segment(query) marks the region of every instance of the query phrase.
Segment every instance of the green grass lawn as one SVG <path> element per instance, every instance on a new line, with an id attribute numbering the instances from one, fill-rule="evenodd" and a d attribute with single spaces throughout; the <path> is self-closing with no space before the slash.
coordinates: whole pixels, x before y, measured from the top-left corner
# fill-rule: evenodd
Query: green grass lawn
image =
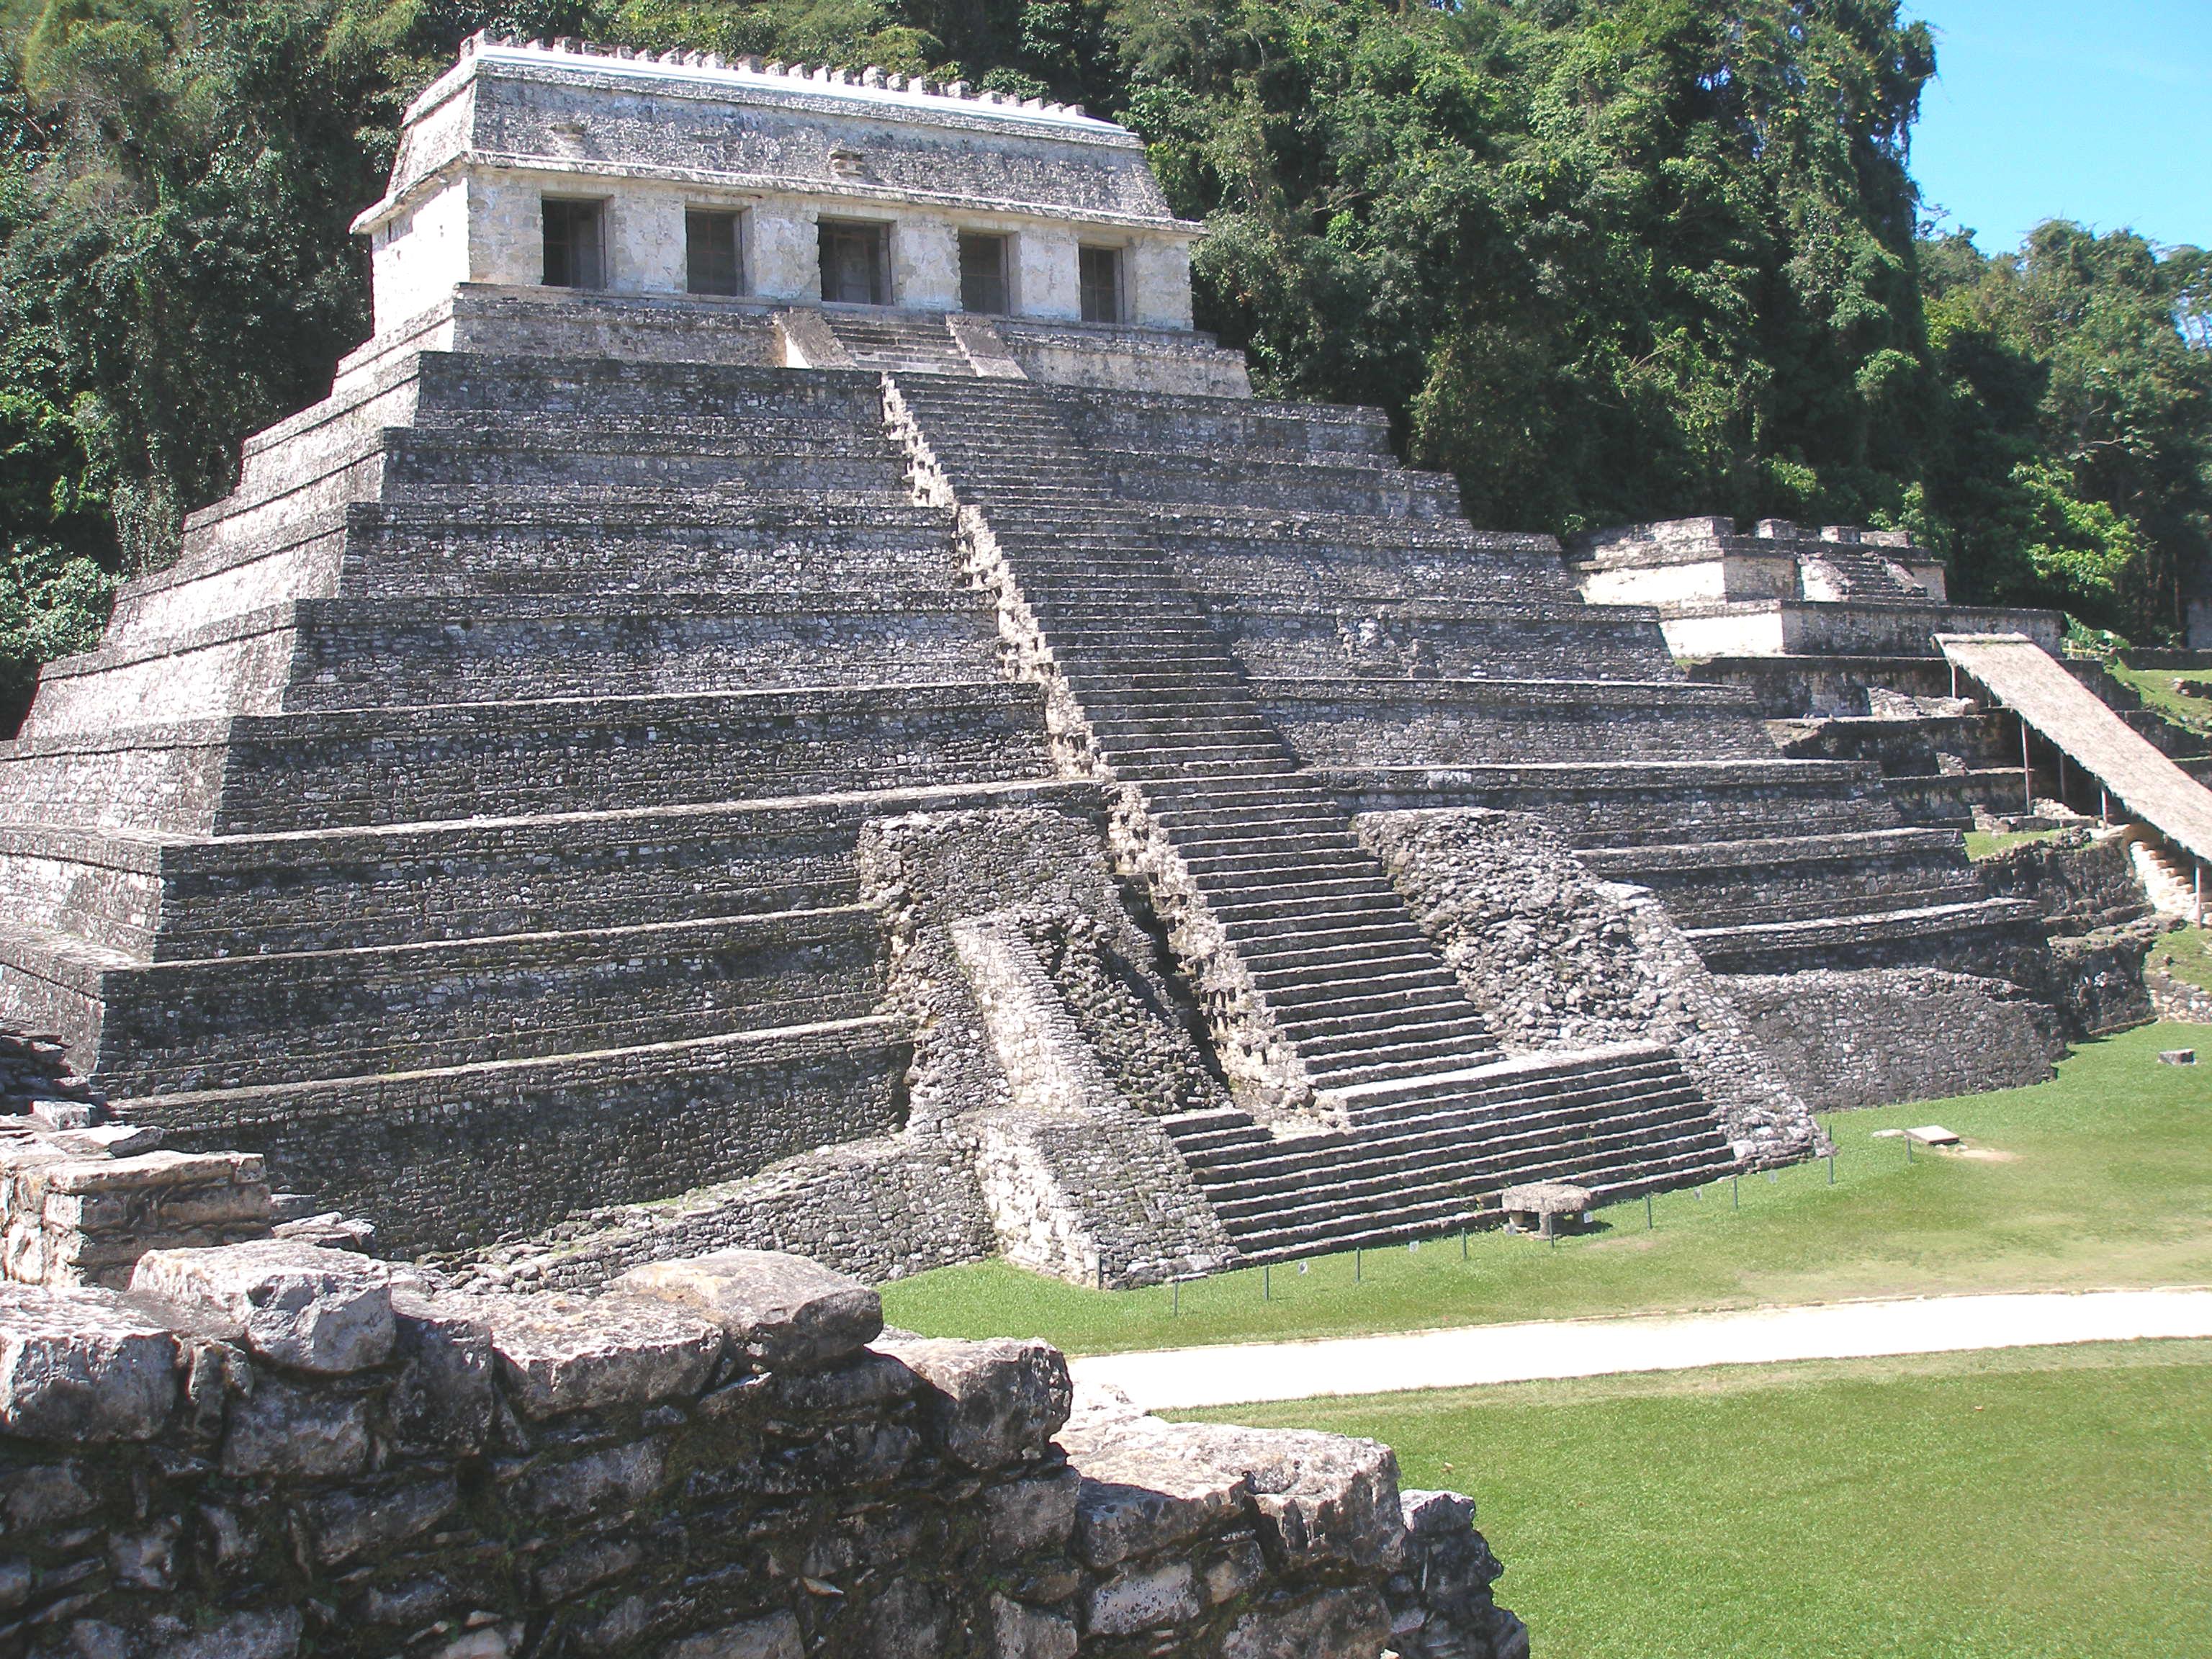
<path id="1" fill-rule="evenodd" d="M 2145 961 L 2148 968 L 2161 969 L 2175 979 L 2205 990 L 2212 990 L 2212 937 L 2203 928 L 2190 927 L 2162 935 L 2153 945 Z"/>
<path id="2" fill-rule="evenodd" d="M 1476 1496 L 1480 1525 L 1507 1568 L 1498 1597 L 1528 1622 L 1540 1659 L 2198 1659 L 2212 1653 L 2212 1342 L 2164 1342 L 1707 1371 L 1234 1408 L 1208 1417 L 1371 1436 L 1395 1447 L 1407 1487 L 1449 1486 Z"/>
<path id="3" fill-rule="evenodd" d="M 2201 732 L 2212 731 L 2212 699 L 2184 689 L 2177 683 L 2186 680 L 2201 684 L 2212 676 L 2204 669 L 2132 668 L 2115 660 L 2106 665 L 2115 678 L 2139 693 L 2146 707 L 2188 728 Z"/>
<path id="4" fill-rule="evenodd" d="M 1737 1209 L 1729 1184 L 1659 1196 L 1649 1231 L 1641 1203 L 1601 1212 L 1602 1231 L 1549 1248 L 1531 1238 L 1488 1231 L 1458 1240 L 1317 1259 L 1309 1269 L 1243 1270 L 1182 1287 L 1179 1314 L 1169 1288 L 1101 1292 L 992 1263 L 938 1271 L 883 1287 L 886 1317 L 896 1325 L 935 1335 L 1039 1334 L 1079 1353 L 1524 1320 L 1990 1290 L 2212 1283 L 2212 1028 L 2166 1024 L 2084 1045 L 2046 1085 L 1826 1118 L 1838 1147 L 1833 1187 L 1821 1163 L 1741 1181 Z M 1873 1139 L 1873 1131 L 1938 1121 L 1969 1139 L 1969 1157 L 1922 1154 L 1908 1167 L 1901 1141 Z M 2208 1063 L 2194 1069 L 2159 1066 L 2159 1048 L 2203 1048 Z"/>
<path id="5" fill-rule="evenodd" d="M 1977 861 L 1994 857 L 2026 844 L 2053 839 L 2063 832 L 2056 830 L 1998 832 L 1968 831 L 1965 833 L 1966 853 L 1970 860 Z"/>

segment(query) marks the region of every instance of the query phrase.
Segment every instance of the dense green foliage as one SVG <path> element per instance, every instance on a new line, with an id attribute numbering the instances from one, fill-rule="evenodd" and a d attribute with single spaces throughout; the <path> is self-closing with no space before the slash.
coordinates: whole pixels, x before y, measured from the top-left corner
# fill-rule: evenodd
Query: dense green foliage
<path id="1" fill-rule="evenodd" d="M 1197 268 L 1200 321 L 1250 352 L 1267 390 L 1386 405 L 1413 459 L 1455 471 L 1479 523 L 1547 531 L 1712 511 L 1907 525 L 1956 557 L 1961 593 L 2053 602 L 2139 637 L 2172 632 L 2178 584 L 2212 542 L 2212 359 L 2204 336 L 2207 256 L 2054 224 L 2019 255 L 1987 259 L 1963 239 L 1921 240 L 1907 140 L 1934 55 L 1926 27 L 1900 23 L 1893 0 L 0 0 L 0 657 L 23 661 L 82 641 L 115 573 L 167 557 L 182 512 L 224 491 L 241 437 L 315 396 L 367 323 L 365 261 L 344 225 L 379 190 L 403 104 L 474 27 L 885 64 L 1082 100 L 1139 129 L 1178 210 L 1211 226 Z"/>

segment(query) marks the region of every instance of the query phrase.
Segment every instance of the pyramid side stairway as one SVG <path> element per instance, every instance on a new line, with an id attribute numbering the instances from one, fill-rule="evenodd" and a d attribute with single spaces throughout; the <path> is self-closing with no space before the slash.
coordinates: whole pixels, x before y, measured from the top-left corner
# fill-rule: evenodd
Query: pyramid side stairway
<path id="1" fill-rule="evenodd" d="M 1983 890 L 1954 831 L 1904 822 L 1874 766 L 1781 755 L 1749 693 L 1686 679 L 1649 607 L 1585 605 L 1552 538 L 1478 532 L 1463 521 L 1451 481 L 1400 465 L 1379 411 L 1189 396 L 1058 389 L 1049 394 L 1122 501 L 1139 503 L 1171 562 L 1298 761 L 1348 805 L 1365 811 L 1476 805 L 1535 812 L 1602 874 L 1653 889 L 1717 972 L 1784 973 L 1812 967 L 1929 966 L 1975 973 L 2020 972 L 2042 944 L 2033 908 Z"/>

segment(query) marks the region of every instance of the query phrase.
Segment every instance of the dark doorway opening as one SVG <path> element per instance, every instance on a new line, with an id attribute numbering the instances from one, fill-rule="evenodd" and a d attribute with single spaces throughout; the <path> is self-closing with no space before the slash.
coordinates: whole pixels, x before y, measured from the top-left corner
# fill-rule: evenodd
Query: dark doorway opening
<path id="1" fill-rule="evenodd" d="M 595 201 L 546 198 L 542 202 L 544 232 L 544 283 L 549 286 L 594 289 L 605 286 L 605 263 L 604 254 L 604 204 Z"/>
<path id="2" fill-rule="evenodd" d="M 687 290 L 696 295 L 734 295 L 744 293 L 742 233 L 742 216 L 735 211 L 686 210 Z"/>
<path id="3" fill-rule="evenodd" d="M 889 302 L 887 226 L 825 220 L 819 226 L 822 297 L 827 302 L 882 306 Z"/>
<path id="4" fill-rule="evenodd" d="M 1008 239 L 1004 236 L 963 233 L 958 239 L 962 305 L 966 313 L 1002 316 L 1010 311 L 1007 270 Z"/>

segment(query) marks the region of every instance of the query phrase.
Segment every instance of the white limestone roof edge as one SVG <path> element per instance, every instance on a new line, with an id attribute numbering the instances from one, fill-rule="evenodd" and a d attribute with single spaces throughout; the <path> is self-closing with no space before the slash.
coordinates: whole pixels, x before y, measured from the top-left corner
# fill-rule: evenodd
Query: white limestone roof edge
<path id="1" fill-rule="evenodd" d="M 1129 129 L 1066 105 L 1042 100 L 1014 100 L 999 93 L 954 94 L 915 89 L 909 77 L 884 76 L 878 69 L 860 72 L 878 75 L 887 83 L 875 86 L 853 78 L 854 71 L 823 66 L 729 64 L 715 53 L 634 53 L 628 56 L 544 43 L 497 42 L 481 33 L 463 42 L 460 58 L 410 103 L 403 121 L 411 123 L 449 98 L 486 65 L 690 82 L 728 94 L 826 98 L 871 106 L 869 113 L 977 118 L 1053 130 L 1040 136 L 1127 147 L 1143 142 Z M 910 80 L 906 88 L 890 86 L 890 79 Z"/>

